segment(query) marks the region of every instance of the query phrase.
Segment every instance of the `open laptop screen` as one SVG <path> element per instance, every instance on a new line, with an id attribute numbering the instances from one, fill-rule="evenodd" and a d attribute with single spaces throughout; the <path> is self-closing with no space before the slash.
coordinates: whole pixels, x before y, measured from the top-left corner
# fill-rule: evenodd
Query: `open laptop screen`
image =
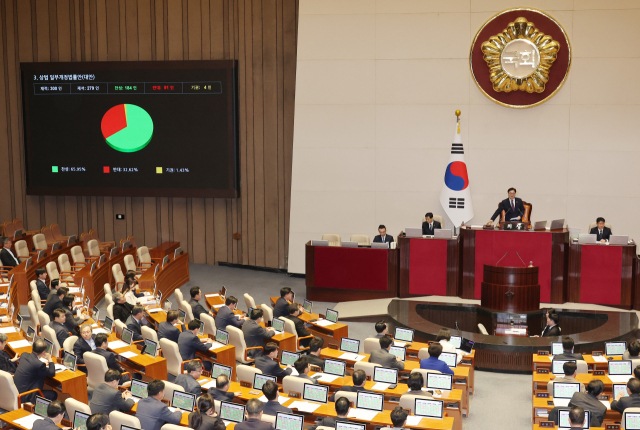
<path id="1" fill-rule="evenodd" d="M 356 355 L 359 351 L 359 345 L 360 341 L 359 340 L 343 337 L 341 340 L 340 349 L 341 351 L 355 353 Z"/>
<path id="2" fill-rule="evenodd" d="M 428 373 L 427 376 L 427 380 L 426 387 L 429 388 L 443 390 L 452 390 L 453 382 L 453 375 L 448 374 L 444 374 Z"/>
<path id="3" fill-rule="evenodd" d="M 290 414 L 281 412 L 277 412 L 276 417 L 276 421 L 275 430 L 303 430 L 304 416 L 300 415 Z"/>
<path id="4" fill-rule="evenodd" d="M 212 371 L 212 378 L 216 378 L 221 375 L 226 375 L 230 380 L 231 378 L 232 373 L 232 369 L 231 367 L 216 363 L 214 363 Z"/>
<path id="5" fill-rule="evenodd" d="M 571 428 L 571 424 L 570 422 L 569 415 L 570 409 L 558 409 L 558 428 Z M 585 429 L 589 429 L 590 419 L 590 411 L 585 409 L 585 419 L 583 427 Z"/>
<path id="6" fill-rule="evenodd" d="M 608 361 L 608 374 L 613 375 L 632 375 L 632 360 L 616 360 L 614 361 Z"/>
<path id="7" fill-rule="evenodd" d="M 563 367 L 565 363 L 570 362 L 576 363 L 576 360 L 553 360 L 552 363 L 552 373 L 556 375 L 564 375 L 564 369 Z"/>
<path id="8" fill-rule="evenodd" d="M 221 329 L 217 329 L 216 332 L 215 340 L 220 343 L 227 345 L 229 336 L 227 332 Z"/>
<path id="9" fill-rule="evenodd" d="M 192 412 L 194 408 L 195 404 L 196 397 L 194 394 L 176 390 L 173 393 L 172 401 L 171 403 L 172 407 L 175 407 L 185 411 Z"/>
<path id="10" fill-rule="evenodd" d="M 78 430 L 87 430 L 86 427 L 86 422 L 90 415 L 82 412 L 76 409 L 73 421 L 73 429 Z"/>
<path id="11" fill-rule="evenodd" d="M 36 401 L 34 410 L 35 414 L 36 414 L 43 417 L 47 417 L 47 408 L 51 401 L 42 397 L 38 396 L 36 396 Z"/>
<path id="12" fill-rule="evenodd" d="M 220 407 L 220 418 L 223 420 L 239 423 L 243 421 L 245 416 L 245 406 L 243 405 L 236 404 L 222 401 Z"/>
<path id="13" fill-rule="evenodd" d="M 555 356 L 555 355 L 559 355 L 563 354 L 563 347 L 562 342 L 552 342 L 551 345 L 551 354 Z"/>
<path id="14" fill-rule="evenodd" d="M 396 328 L 395 335 L 395 340 L 405 342 L 413 342 L 414 333 L 414 329 Z"/>
<path id="15" fill-rule="evenodd" d="M 626 342 L 606 342 L 605 345 L 605 355 L 608 356 L 622 356 L 626 350 Z"/>
<path id="16" fill-rule="evenodd" d="M 639 430 L 640 428 L 640 413 L 635 413 L 627 412 L 625 415 L 625 430 Z"/>
<path id="17" fill-rule="evenodd" d="M 357 396 L 356 407 L 366 409 L 382 412 L 383 408 L 384 398 L 384 394 L 381 394 L 363 391 L 358 391 Z"/>
<path id="18" fill-rule="evenodd" d="M 256 373 L 254 376 L 253 388 L 256 390 L 262 390 L 263 385 L 268 381 L 270 380 L 274 382 L 277 382 L 277 378 L 273 376 L 265 375 Z"/>
<path id="19" fill-rule="evenodd" d="M 131 382 L 131 394 L 135 397 L 140 398 L 138 399 L 147 398 L 148 394 L 147 391 L 148 383 L 137 379 L 133 379 Z"/>
<path id="20" fill-rule="evenodd" d="M 336 311 L 331 309 L 327 309 L 326 312 L 326 319 L 334 323 L 337 323 L 338 321 L 338 312 Z"/>
<path id="21" fill-rule="evenodd" d="M 443 400 L 435 400 L 416 398 L 414 412 L 415 410 L 415 415 L 438 419 L 443 418 Z"/>
<path id="22" fill-rule="evenodd" d="M 280 363 L 283 365 L 289 365 L 293 366 L 293 364 L 297 361 L 300 356 L 300 354 L 291 352 L 289 351 L 282 350 L 281 353 L 281 358 Z"/>
<path id="23" fill-rule="evenodd" d="M 303 399 L 306 400 L 322 403 L 327 403 L 328 397 L 328 386 L 310 384 L 304 383 Z"/>
<path id="24" fill-rule="evenodd" d="M 575 393 L 580 391 L 580 383 L 566 383 L 555 382 L 553 385 L 553 398 L 558 398 L 571 399 Z"/>
<path id="25" fill-rule="evenodd" d="M 340 377 L 344 377 L 346 368 L 346 362 L 330 359 L 325 359 L 324 373 L 340 376 Z"/>
<path id="26" fill-rule="evenodd" d="M 398 376 L 398 369 L 388 368 L 377 366 L 374 369 L 374 373 L 373 378 L 374 382 L 379 382 L 391 384 L 397 384 Z"/>

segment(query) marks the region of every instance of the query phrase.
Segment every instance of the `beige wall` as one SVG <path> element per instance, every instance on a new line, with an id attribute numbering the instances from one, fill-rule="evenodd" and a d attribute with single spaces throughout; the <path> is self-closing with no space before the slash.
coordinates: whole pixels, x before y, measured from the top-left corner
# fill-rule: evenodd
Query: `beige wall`
<path id="1" fill-rule="evenodd" d="M 475 213 L 472 223 L 485 223 L 510 186 L 517 187 L 519 196 L 534 204 L 532 220 L 566 218 L 569 225 L 584 230 L 598 216 L 604 216 L 616 232 L 640 239 L 640 225 L 634 215 L 640 210 L 638 123 L 640 116 L 640 25 L 640 2 L 632 0 L 530 0 L 525 6 L 541 9 L 556 18 L 568 32 L 573 50 L 572 67 L 568 81 L 554 98 L 539 107 L 522 110 L 503 108 L 483 96 L 472 81 L 467 60 L 471 41 L 480 26 L 495 13 L 511 7 L 522 6 L 522 2 L 503 0 L 300 0 L 289 254 L 289 272 L 304 273 L 304 243 L 325 233 L 339 233 L 344 239 L 355 233 L 376 234 L 377 225 L 384 222 L 393 236 L 406 227 L 418 227 L 426 210 L 445 215 L 438 201 L 453 134 L 456 108 L 462 111 L 462 133 Z"/>

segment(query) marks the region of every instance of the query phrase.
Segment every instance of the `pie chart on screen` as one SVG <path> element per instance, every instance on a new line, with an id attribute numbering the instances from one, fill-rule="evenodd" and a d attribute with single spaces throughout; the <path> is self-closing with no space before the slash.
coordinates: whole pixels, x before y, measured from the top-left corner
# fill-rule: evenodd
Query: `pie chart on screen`
<path id="1" fill-rule="evenodd" d="M 149 114 L 142 108 L 136 105 L 130 104 L 120 104 L 111 108 L 104 114 L 101 124 L 101 130 L 104 138 L 108 145 L 117 151 L 130 153 L 138 151 L 144 148 L 151 140 L 153 133 L 153 121 Z"/>

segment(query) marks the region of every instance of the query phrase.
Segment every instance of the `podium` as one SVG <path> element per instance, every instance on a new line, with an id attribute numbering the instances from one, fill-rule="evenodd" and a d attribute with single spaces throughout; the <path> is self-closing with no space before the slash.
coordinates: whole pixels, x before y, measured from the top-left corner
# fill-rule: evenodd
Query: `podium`
<path id="1" fill-rule="evenodd" d="M 493 310 L 513 312 L 522 312 L 535 311 L 539 310 L 540 300 L 540 285 L 538 281 L 538 267 L 501 267 L 485 264 L 483 272 L 483 280 L 481 284 L 481 306 Z"/>

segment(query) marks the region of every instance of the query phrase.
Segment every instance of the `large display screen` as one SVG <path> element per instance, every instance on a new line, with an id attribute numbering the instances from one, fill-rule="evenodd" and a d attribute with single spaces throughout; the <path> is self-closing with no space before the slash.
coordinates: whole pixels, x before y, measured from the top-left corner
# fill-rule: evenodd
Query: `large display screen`
<path id="1" fill-rule="evenodd" d="M 234 60 L 214 61 L 42 63 L 21 63 L 24 116 L 24 135 L 26 155 L 27 193 L 39 195 L 107 195 L 130 196 L 218 197 L 231 198 L 238 197 L 237 116 L 236 97 L 237 93 L 236 64 Z"/>

